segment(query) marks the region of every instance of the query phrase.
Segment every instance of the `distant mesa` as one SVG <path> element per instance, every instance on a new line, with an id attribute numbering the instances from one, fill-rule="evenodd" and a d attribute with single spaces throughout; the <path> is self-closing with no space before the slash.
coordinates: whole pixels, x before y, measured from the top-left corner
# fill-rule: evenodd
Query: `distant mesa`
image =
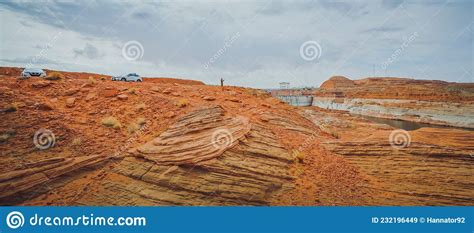
<path id="1" fill-rule="evenodd" d="M 329 89 L 348 88 L 353 87 L 355 86 L 355 82 L 343 76 L 332 76 L 330 79 L 322 83 L 322 84 L 320 87 L 320 88 L 325 89 Z"/>

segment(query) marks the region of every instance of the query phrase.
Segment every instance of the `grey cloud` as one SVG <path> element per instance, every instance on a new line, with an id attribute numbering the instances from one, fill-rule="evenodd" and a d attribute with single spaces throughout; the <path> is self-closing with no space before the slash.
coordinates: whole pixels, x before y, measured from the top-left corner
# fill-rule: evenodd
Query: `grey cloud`
<path id="1" fill-rule="evenodd" d="M 99 49 L 92 45 L 88 43 L 87 43 L 83 49 L 75 49 L 73 50 L 74 54 L 74 57 L 83 56 L 90 59 L 96 59 L 104 56 L 99 53 Z"/>
<path id="2" fill-rule="evenodd" d="M 397 32 L 402 31 L 405 29 L 401 27 L 389 26 L 384 26 L 382 27 L 371 28 L 364 30 L 360 31 L 363 33 L 380 33 Z"/>
<path id="3" fill-rule="evenodd" d="M 11 64 L 17 65 L 22 67 L 26 67 L 28 65 L 36 66 L 40 66 L 44 64 L 60 64 L 59 62 L 54 60 L 39 56 L 30 56 L 26 57 L 17 57 L 12 59 L 6 58 L 0 58 L 0 61 Z"/>
<path id="4" fill-rule="evenodd" d="M 382 3 L 383 6 L 388 8 L 391 9 L 396 8 L 405 1 L 401 0 L 383 0 Z"/>
<path id="5" fill-rule="evenodd" d="M 132 13 L 132 17 L 136 19 L 150 19 L 151 17 L 151 13 L 144 11 L 140 11 Z"/>
<path id="6" fill-rule="evenodd" d="M 50 0 L 25 2 L 0 2 L 0 10 L 13 12 L 23 17 L 6 17 L 5 22 L 16 22 L 20 26 L 48 25 L 43 33 L 53 35 L 61 31 L 71 31 L 78 34 L 76 43 L 70 44 L 58 42 L 50 52 L 73 51 L 60 57 L 64 63 L 79 63 L 92 59 L 103 64 L 99 69 L 107 67 L 103 72 L 121 72 L 128 69 L 134 69 L 145 76 L 148 71 L 150 76 L 173 75 L 208 81 L 216 75 L 221 75 L 233 85 L 247 85 L 251 83 L 255 87 L 266 87 L 292 77 L 296 80 L 315 80 L 308 85 L 316 85 L 330 75 L 336 73 L 356 78 L 372 75 L 374 62 L 385 59 L 399 46 L 404 36 L 409 35 L 419 29 L 414 22 L 423 23 L 439 10 L 439 6 L 408 1 L 404 3 L 404 11 L 389 18 L 401 1 L 394 0 L 378 2 L 340 1 L 273 1 L 268 3 L 264 1 L 235 1 L 226 3 L 203 1 L 199 2 L 175 1 L 171 2 L 135 1 L 131 2 L 85 1 L 67 3 Z M 457 41 L 452 41 L 452 35 L 457 35 L 471 19 L 472 2 L 454 2 L 448 5 L 461 6 L 442 8 L 440 14 L 428 23 L 418 39 L 405 51 L 408 56 L 400 57 L 395 75 L 413 75 L 414 65 L 405 60 L 415 58 L 428 64 L 442 51 L 448 56 L 463 54 L 458 58 L 451 59 L 462 66 L 469 67 L 473 58 L 466 55 L 472 43 L 472 34 L 466 33 Z M 42 43 L 23 35 L 19 31 L 16 41 L 4 45 L 1 63 L 21 61 L 13 58 L 26 48 L 40 49 Z M 127 41 L 137 40 L 144 46 L 144 57 L 138 61 L 117 65 L 116 61 L 122 61 L 121 48 Z M 318 41 L 322 47 L 322 58 L 316 62 L 308 62 L 302 59 L 299 53 L 300 45 L 309 40 Z M 212 56 L 224 46 L 229 37 L 240 31 L 240 37 L 206 70 L 202 67 Z M 429 67 L 434 75 L 452 73 L 449 77 L 435 77 L 445 79 L 458 75 L 459 66 L 454 61 L 452 65 Z M 429 41 L 430 45 L 420 45 L 424 41 Z M 102 47 L 106 42 L 109 48 Z"/>
<path id="7" fill-rule="evenodd" d="M 28 22 L 23 20 L 19 22 L 21 23 L 21 24 L 26 27 L 32 27 L 32 25 Z"/>
<path id="8" fill-rule="evenodd" d="M 319 3 L 321 3 L 321 6 L 327 9 L 336 10 L 343 14 L 345 14 L 349 12 L 353 7 L 349 2 L 336 1 L 326 0 L 320 0 Z"/>

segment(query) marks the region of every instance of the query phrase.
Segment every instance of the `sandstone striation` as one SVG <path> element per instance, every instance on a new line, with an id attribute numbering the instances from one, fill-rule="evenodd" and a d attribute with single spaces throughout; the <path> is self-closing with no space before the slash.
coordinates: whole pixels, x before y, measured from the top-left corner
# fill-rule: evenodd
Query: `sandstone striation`
<path id="1" fill-rule="evenodd" d="M 443 102 L 449 101 L 452 102 L 470 102 L 474 101 L 474 83 L 456 83 L 433 80 L 418 80 L 405 78 L 377 77 L 367 78 L 353 81 L 343 77 L 337 76 L 331 78 L 323 83 L 318 90 L 314 91 L 314 95 L 320 97 L 335 97 L 373 99 L 394 99 L 426 101 Z"/>
<path id="2" fill-rule="evenodd" d="M 319 112 L 321 111 L 306 110 L 303 114 L 324 129 L 329 134 L 338 135 L 334 139 L 323 142 L 323 146 L 334 153 L 345 156 L 351 163 L 359 167 L 365 172 L 379 181 L 379 187 L 372 187 L 385 193 L 386 199 L 373 200 L 375 205 L 456 205 L 460 203 L 464 205 L 471 205 L 474 200 L 474 193 L 472 189 L 474 183 L 471 178 L 474 165 L 472 155 L 474 148 L 474 141 L 472 137 L 473 131 L 445 128 L 422 128 L 412 131 L 403 131 L 398 135 L 401 143 L 399 147 L 391 145 L 396 139 L 390 134 L 397 130 L 389 126 L 371 122 L 361 118 L 330 111 Z"/>
<path id="3" fill-rule="evenodd" d="M 473 150 L 471 132 L 452 128 L 424 128 L 409 132 L 412 139 L 410 147 L 395 150 L 386 139 L 394 129 L 387 125 L 375 124 L 346 112 L 309 107 L 294 107 L 280 101 L 264 91 L 249 88 L 203 85 L 199 81 L 166 79 L 147 79 L 139 83 L 111 81 L 108 76 L 98 74 L 62 72 L 64 79 L 47 81 L 40 78 L 18 79 L 19 68 L 0 68 L 0 171 L 0 203 L 4 205 L 125 205 L 129 206 L 146 205 L 326 205 L 464 205 L 472 201 L 472 161 L 466 157 Z M 409 106 L 426 109 L 426 115 L 436 116 L 436 112 L 445 109 L 444 113 L 462 115 L 467 102 L 449 100 L 443 105 L 432 105 L 436 101 L 416 102 L 401 98 L 408 103 L 385 102 L 379 105 L 392 108 Z M 354 87 L 338 88 L 343 90 L 358 89 L 358 81 L 354 81 Z M 49 137 L 38 137 L 39 132 L 50 132 Z M 68 98 L 74 98 L 73 103 L 67 106 Z M 312 90 L 306 89 L 299 94 L 306 94 Z M 126 100 L 118 99 L 126 94 Z"/>
<path id="4" fill-rule="evenodd" d="M 405 120 L 431 124 L 461 127 L 474 128 L 474 84 L 470 83 L 454 83 L 432 80 L 418 80 L 403 78 L 369 78 L 353 81 L 338 77 L 333 77 L 321 85 L 321 88 L 314 92 L 313 105 L 325 109 L 342 110 L 356 114 L 384 118 Z M 348 85 L 349 80 L 354 85 Z"/>
<path id="5" fill-rule="evenodd" d="M 156 162 L 159 164 L 169 164 L 173 165 L 190 164 L 194 164 L 218 157 L 228 149 L 233 147 L 249 133 L 251 126 L 248 119 L 244 117 L 225 117 L 224 110 L 220 105 L 215 107 L 203 108 L 190 113 L 180 119 L 157 138 L 150 142 L 140 147 L 136 150 L 136 154 L 145 158 Z"/>
<path id="6" fill-rule="evenodd" d="M 42 160 L 32 163 L 27 163 L 23 164 L 19 163 L 21 166 L 14 170 L 0 175 L 0 202 L 3 205 L 8 205 L 10 200 L 15 198 L 14 195 L 41 185 L 46 185 L 61 176 L 69 173 L 73 173 L 80 169 L 90 166 L 94 166 L 103 162 L 108 158 L 103 156 L 82 156 L 84 157 L 70 158 L 63 158 L 61 157 Z"/>

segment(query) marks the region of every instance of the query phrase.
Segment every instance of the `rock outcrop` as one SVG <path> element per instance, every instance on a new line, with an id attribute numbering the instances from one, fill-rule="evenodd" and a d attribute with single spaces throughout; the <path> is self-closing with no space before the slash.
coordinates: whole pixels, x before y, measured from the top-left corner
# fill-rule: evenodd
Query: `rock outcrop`
<path id="1" fill-rule="evenodd" d="M 333 76 L 328 80 L 322 83 L 323 84 L 319 87 L 322 89 L 334 89 L 347 88 L 354 87 L 355 85 L 354 81 L 351 80 L 343 76 Z"/>
<path id="2" fill-rule="evenodd" d="M 369 122 L 361 118 L 329 112 L 319 112 L 307 110 L 303 114 L 321 127 L 330 134 L 337 135 L 337 138 L 321 143 L 325 148 L 336 154 L 344 155 L 350 162 L 359 167 L 369 175 L 376 178 L 381 185 L 377 188 L 385 193 L 386 199 L 374 200 L 376 205 L 454 205 L 458 204 L 469 205 L 474 201 L 474 194 L 472 190 L 474 183 L 472 177 L 474 142 L 472 137 L 473 131 L 445 128 L 422 128 L 412 131 L 399 131 L 389 126 Z M 400 144 L 393 146 L 397 137 Z"/>
<path id="3" fill-rule="evenodd" d="M 107 159 L 107 157 L 101 156 L 82 156 L 84 157 L 68 158 L 52 158 L 39 161 L 32 163 L 26 163 L 14 170 L 0 175 L 0 203 L 3 205 L 12 203 L 15 198 L 21 197 L 20 193 L 42 185 L 46 185 L 59 177 L 70 173 L 74 173 L 83 168 L 97 165 Z"/>
<path id="4" fill-rule="evenodd" d="M 474 84 L 470 83 L 454 83 L 432 80 L 418 80 L 403 78 L 369 78 L 352 81 L 342 77 L 333 77 L 322 84 L 320 89 L 316 90 L 313 94 L 313 105 L 326 109 L 341 110 L 356 114 L 383 118 L 396 119 L 440 125 L 474 128 Z"/>
<path id="5" fill-rule="evenodd" d="M 212 107 L 200 109 L 189 114 L 181 118 L 157 138 L 150 142 L 140 147 L 136 150 L 136 154 L 159 164 L 181 165 L 182 164 L 194 164 L 216 158 L 230 148 L 238 144 L 240 140 L 244 139 L 245 135 L 249 133 L 251 126 L 248 119 L 244 117 L 225 117 L 223 108 L 219 106 Z"/>
<path id="6" fill-rule="evenodd" d="M 419 80 L 404 78 L 378 77 L 362 79 L 353 81 L 341 76 L 331 77 L 331 78 L 323 83 L 318 90 L 313 93 L 318 97 L 335 97 L 374 99 L 394 99 L 426 101 L 443 102 L 449 101 L 452 102 L 459 102 L 474 101 L 474 83 L 456 83 L 433 80 Z"/>
<path id="7" fill-rule="evenodd" d="M 80 198 L 73 204 L 122 205 L 270 205 L 276 196 L 292 189 L 294 177 L 290 173 L 290 166 L 293 162 L 293 158 L 279 143 L 275 135 L 265 126 L 258 124 L 251 124 L 244 119 L 234 116 L 226 116 L 224 111 L 220 106 L 199 109 L 183 116 L 157 138 L 131 151 L 133 156 L 126 158 L 113 168 L 113 174 L 109 175 L 99 184 L 101 196 L 91 192 Z"/>

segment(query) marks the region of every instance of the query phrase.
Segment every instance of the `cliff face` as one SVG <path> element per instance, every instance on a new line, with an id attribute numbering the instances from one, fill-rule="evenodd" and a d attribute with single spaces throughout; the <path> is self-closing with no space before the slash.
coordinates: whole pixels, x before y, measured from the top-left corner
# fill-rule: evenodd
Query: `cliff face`
<path id="1" fill-rule="evenodd" d="M 473 83 L 453 83 L 441 81 L 418 80 L 402 78 L 369 78 L 353 81 L 353 86 L 348 85 L 349 81 L 341 78 L 332 78 L 322 84 L 321 88 L 314 93 L 313 105 L 327 109 L 342 110 L 357 114 L 385 118 L 405 120 L 432 124 L 463 127 L 474 128 L 474 85 Z"/>
<path id="2" fill-rule="evenodd" d="M 339 76 L 331 78 L 322 84 L 320 88 L 314 94 L 321 97 L 331 97 L 335 95 L 348 98 L 381 99 L 402 99 L 445 102 L 457 102 L 474 101 L 474 83 L 455 83 L 433 80 L 419 80 L 403 78 L 383 78 L 379 77 L 375 78 L 369 78 L 352 81 L 346 78 L 342 78 Z"/>
<path id="3" fill-rule="evenodd" d="M 472 131 L 449 128 L 430 128 L 426 127 L 411 131 L 403 131 L 384 124 L 375 123 L 362 117 L 344 114 L 339 111 L 323 110 L 312 107 L 304 110 L 300 113 L 317 124 L 328 133 L 338 136 L 332 140 L 325 141 L 321 144 L 328 150 L 341 155 L 380 182 L 379 190 L 383 190 L 386 198 L 378 199 L 373 199 L 375 205 L 459 205 L 472 205 L 474 194 L 472 190 L 474 183 L 472 178 L 474 141 Z"/>

